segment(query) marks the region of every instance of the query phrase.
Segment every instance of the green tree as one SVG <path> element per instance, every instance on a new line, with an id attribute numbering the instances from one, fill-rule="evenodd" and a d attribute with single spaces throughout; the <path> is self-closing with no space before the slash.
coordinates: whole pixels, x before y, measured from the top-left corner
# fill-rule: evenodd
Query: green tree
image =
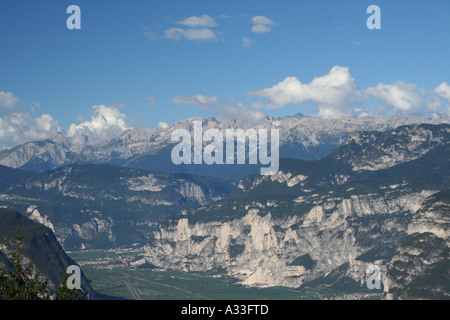
<path id="1" fill-rule="evenodd" d="M 0 296 L 2 299 L 13 300 L 46 300 L 50 299 L 50 292 L 48 289 L 48 281 L 40 279 L 39 273 L 33 271 L 32 265 L 25 265 L 23 258 L 23 249 L 20 244 L 22 237 L 18 228 L 12 239 L 15 241 L 15 249 L 11 255 L 12 270 L 1 270 Z"/>
<path id="2" fill-rule="evenodd" d="M 55 299 L 58 300 L 85 300 L 87 297 L 87 292 L 84 292 L 84 294 L 81 290 L 75 289 L 69 289 L 67 285 L 68 276 L 67 273 L 64 273 L 63 279 L 61 283 L 58 286 L 56 290 Z"/>

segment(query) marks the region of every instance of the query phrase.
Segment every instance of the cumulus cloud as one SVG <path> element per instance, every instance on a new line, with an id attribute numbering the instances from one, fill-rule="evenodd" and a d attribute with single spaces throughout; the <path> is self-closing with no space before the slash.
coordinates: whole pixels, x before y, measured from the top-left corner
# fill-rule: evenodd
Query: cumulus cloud
<path id="1" fill-rule="evenodd" d="M 320 77 L 316 77 L 308 84 L 303 83 L 295 77 L 288 77 L 272 87 L 249 93 L 250 95 L 259 96 L 273 101 L 265 105 L 255 104 L 255 107 L 264 107 L 270 109 L 278 109 L 287 104 L 302 104 L 310 102 L 315 103 L 318 109 L 318 113 L 319 117 L 332 118 L 351 114 L 352 108 L 356 101 L 356 84 L 347 67 L 334 66 L 327 75 Z"/>
<path id="2" fill-rule="evenodd" d="M 379 83 L 374 87 L 370 87 L 362 92 L 362 96 L 365 98 L 375 98 L 382 101 L 381 109 L 393 110 L 393 112 L 397 114 L 412 113 L 423 111 L 424 106 L 427 104 L 424 98 L 419 93 L 416 84 L 408 84 L 401 81 L 390 84 Z"/>
<path id="3" fill-rule="evenodd" d="M 14 96 L 13 93 L 9 92 L 0 91 L 0 109 L 3 115 L 0 119 L 0 147 L 3 148 L 10 147 L 30 141 L 42 140 L 50 138 L 56 135 L 56 133 L 62 131 L 62 129 L 59 125 L 57 120 L 53 119 L 49 114 L 44 114 L 38 117 L 34 117 L 28 112 L 22 112 L 18 110 L 20 99 Z M 33 102 L 32 109 L 39 106 L 38 102 Z"/>
<path id="4" fill-rule="evenodd" d="M 447 82 L 443 82 L 433 90 L 434 93 L 445 100 L 447 104 L 450 104 L 450 85 L 447 84 Z"/>
<path id="5" fill-rule="evenodd" d="M 67 132 L 68 137 L 72 138 L 73 142 L 76 144 L 94 144 L 106 140 L 116 138 L 128 128 L 128 123 L 125 114 L 121 113 L 117 108 L 103 105 L 93 106 L 93 114 L 90 121 L 86 121 L 79 124 L 71 124 Z"/>
<path id="6" fill-rule="evenodd" d="M 62 129 L 59 125 L 57 120 L 53 119 L 49 114 L 44 114 L 34 119 L 29 113 L 10 113 L 1 119 L 0 117 L 0 143 L 4 146 L 12 146 L 30 141 L 42 140 L 50 138 L 56 135 L 56 133 L 62 131 Z"/>
<path id="7" fill-rule="evenodd" d="M 0 91 L 0 110 L 12 110 L 16 108 L 19 102 L 19 99 L 16 97 L 10 92 L 8 92 Z"/>
<path id="8" fill-rule="evenodd" d="M 271 27 L 275 24 L 272 20 L 264 16 L 256 16 L 251 19 L 254 25 L 253 26 L 251 30 L 254 33 L 260 34 L 269 32 L 271 31 Z"/>
<path id="9" fill-rule="evenodd" d="M 381 112 L 386 111 L 396 114 L 405 114 L 425 116 L 436 116 L 449 115 L 450 89 L 446 82 L 442 83 L 433 90 L 429 90 L 424 88 L 419 88 L 414 84 L 410 84 L 400 81 L 390 84 L 380 83 L 361 92 L 361 96 L 366 99 L 371 98 L 375 98 L 379 103 L 379 108 Z"/>
<path id="10" fill-rule="evenodd" d="M 211 16 L 205 14 L 200 17 L 195 16 L 189 17 L 183 20 L 177 22 L 177 24 L 179 24 L 187 26 L 192 28 L 195 27 L 213 27 L 217 26 L 217 24 L 214 19 L 210 17 Z"/>
<path id="11" fill-rule="evenodd" d="M 252 32 L 259 34 L 270 32 L 271 30 L 268 26 L 264 25 L 256 25 L 252 27 Z"/>
<path id="12" fill-rule="evenodd" d="M 171 28 L 165 31 L 165 37 L 169 39 L 178 41 L 183 38 L 188 40 L 199 41 L 209 41 L 216 40 L 216 34 L 212 30 L 207 28 L 197 29 L 189 29 L 175 28 Z"/>
<path id="13" fill-rule="evenodd" d="M 357 90 L 357 84 L 351 76 L 348 67 L 334 66 L 327 75 L 314 78 L 310 83 L 303 83 L 295 77 L 288 77 L 271 87 L 248 93 L 271 101 L 268 103 L 256 102 L 254 108 L 265 108 L 275 110 L 281 108 L 287 104 L 300 104 L 312 103 L 317 106 L 318 116 L 325 118 L 336 118 L 342 116 L 357 116 L 391 114 L 405 114 L 421 116 L 441 116 L 450 115 L 449 107 L 450 101 L 450 87 L 445 81 L 432 90 L 417 87 L 417 85 L 400 81 L 391 84 L 379 83 L 362 91 Z"/>
<path id="14" fill-rule="evenodd" d="M 162 128 L 164 129 L 169 128 L 169 125 L 167 123 L 163 122 L 158 122 L 158 128 Z"/>

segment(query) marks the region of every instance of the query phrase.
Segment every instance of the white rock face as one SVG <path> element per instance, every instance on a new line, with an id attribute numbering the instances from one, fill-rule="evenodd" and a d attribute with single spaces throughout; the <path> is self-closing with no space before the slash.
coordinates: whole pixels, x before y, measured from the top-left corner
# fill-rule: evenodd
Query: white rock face
<path id="1" fill-rule="evenodd" d="M 204 192 L 200 186 L 194 183 L 190 182 L 187 182 L 182 184 L 176 188 L 176 191 L 185 198 L 188 199 L 194 199 L 201 204 L 206 204 L 207 202 L 206 196 Z"/>
<path id="2" fill-rule="evenodd" d="M 157 192 L 162 190 L 167 186 L 164 184 L 152 174 L 150 174 L 147 176 L 139 177 L 131 179 L 128 182 L 129 186 L 129 190 L 134 191 L 146 191 Z"/>
<path id="3" fill-rule="evenodd" d="M 26 213 L 27 214 L 31 214 L 29 217 L 29 219 L 40 223 L 48 227 L 55 233 L 55 229 L 53 225 L 50 221 L 48 217 L 48 216 L 45 215 L 43 218 L 40 213 L 36 208 L 36 206 L 31 206 L 27 208 Z"/>
<path id="4" fill-rule="evenodd" d="M 145 248 L 145 261 L 161 268 L 188 271 L 203 271 L 221 268 L 226 270 L 231 275 L 240 279 L 243 284 L 249 286 L 279 286 L 298 287 L 304 282 L 327 274 L 344 263 L 349 262 L 349 275 L 359 282 L 364 278 L 368 263 L 355 259 L 368 250 L 368 245 L 362 242 L 361 237 L 367 238 L 366 233 L 360 234 L 358 223 L 352 223 L 352 219 L 362 219 L 382 215 L 385 220 L 381 227 L 380 234 L 389 234 L 394 230 L 406 233 L 406 225 L 398 225 L 397 220 L 400 215 L 411 214 L 419 207 L 426 196 L 431 195 L 432 190 L 413 194 L 382 197 L 369 195 L 346 198 L 329 198 L 319 203 L 306 213 L 282 218 L 272 217 L 267 207 L 262 204 L 247 207 L 247 214 L 240 218 L 224 222 L 218 221 L 190 224 L 187 218 L 180 219 L 176 224 L 160 229 L 155 236 L 156 240 Z M 301 255 L 309 255 L 315 264 L 314 268 L 308 270 L 308 266 L 291 264 Z M 379 235 L 374 234 L 373 239 L 379 242 Z M 378 261 L 384 269 L 383 261 Z"/>
<path id="5" fill-rule="evenodd" d="M 78 224 L 74 224 L 70 232 L 74 235 L 82 239 L 87 240 L 91 240 L 96 237 L 99 233 L 108 232 L 110 231 L 113 223 L 111 217 L 108 222 L 108 220 L 96 218 L 92 218 L 90 222 L 86 222 L 80 225 Z"/>
<path id="6" fill-rule="evenodd" d="M 308 178 L 307 176 L 301 175 L 297 175 L 291 178 L 287 181 L 287 185 L 290 187 L 292 187 L 300 183 Z"/>
<path id="7" fill-rule="evenodd" d="M 360 158 L 352 159 L 348 159 L 352 166 L 353 171 L 367 170 L 374 171 L 391 167 L 397 164 L 417 159 L 427 153 L 437 145 L 447 142 L 450 132 L 450 128 L 443 128 L 439 134 L 434 134 L 433 131 L 424 127 L 414 127 L 412 128 L 406 128 L 392 135 L 392 140 L 398 140 L 402 139 L 402 143 L 393 143 L 385 144 L 384 141 L 378 141 L 375 134 L 366 132 L 355 133 L 350 136 L 348 141 L 356 143 L 362 147 L 369 146 L 366 155 Z M 408 137 L 408 143 L 405 143 L 404 136 Z M 390 187 L 395 189 L 395 186 Z"/>
<path id="8" fill-rule="evenodd" d="M 437 214 L 436 210 L 432 210 L 428 209 L 420 212 L 420 214 L 415 215 L 413 219 L 409 225 L 407 231 L 408 235 L 417 234 L 432 233 L 438 237 L 443 239 L 449 242 L 450 236 L 450 214 Z M 432 209 L 440 206 L 445 207 L 449 205 L 443 202 L 437 202 Z"/>
<path id="9" fill-rule="evenodd" d="M 387 280 L 388 285 L 384 292 L 388 293 L 387 298 L 394 299 L 447 299 L 449 295 L 448 289 L 447 278 L 441 269 L 433 270 L 437 265 L 444 263 L 448 265 L 450 242 L 450 199 L 448 195 L 444 196 L 439 192 L 440 200 L 432 199 L 436 196 L 431 197 L 431 201 L 427 200 L 417 212 L 413 215 L 412 219 L 407 228 L 407 236 L 398 248 L 395 254 L 390 262 Z M 438 281 L 434 280 L 429 274 L 429 270 L 435 274 L 439 272 Z M 410 290 L 411 287 L 416 288 L 416 290 Z"/>

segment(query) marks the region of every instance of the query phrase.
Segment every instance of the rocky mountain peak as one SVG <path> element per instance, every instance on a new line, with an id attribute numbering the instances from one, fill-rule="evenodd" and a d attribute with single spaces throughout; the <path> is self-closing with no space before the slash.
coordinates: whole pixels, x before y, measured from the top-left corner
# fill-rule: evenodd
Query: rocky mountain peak
<path id="1" fill-rule="evenodd" d="M 229 128 L 235 129 L 264 128 L 268 129 L 275 128 L 280 129 L 280 156 L 302 159 L 319 159 L 325 156 L 335 148 L 345 143 L 349 135 L 357 131 L 378 130 L 383 131 L 407 124 L 450 122 L 444 119 L 436 120 L 406 116 L 402 117 L 376 117 L 355 119 L 351 118 L 333 119 L 325 119 L 295 115 L 279 118 L 267 117 L 256 122 L 244 122 L 233 119 L 209 118 L 195 118 L 180 120 L 168 128 L 144 129 L 128 129 L 118 138 L 92 145 L 73 144 L 70 138 L 59 133 L 52 139 L 41 141 L 28 142 L 10 149 L 0 151 L 0 164 L 14 168 L 23 168 L 38 171 L 43 171 L 55 168 L 78 161 L 94 163 L 109 163 L 122 164 L 126 162 L 135 164 L 133 157 L 138 157 L 149 153 L 155 155 L 172 143 L 170 139 L 172 131 L 179 128 L 192 130 L 193 121 L 202 121 L 204 130 L 211 128 L 222 130 Z M 144 168 L 148 169 L 148 165 L 144 164 Z M 362 139 L 356 136 L 352 139 Z"/>
<path id="2" fill-rule="evenodd" d="M 447 143 L 450 139 L 450 125 L 444 124 L 436 126 L 425 124 L 400 126 L 400 127 L 382 132 L 375 131 L 354 133 L 350 135 L 345 146 L 333 154 L 335 158 L 345 161 L 351 164 L 354 171 L 367 170 L 373 171 L 390 167 L 400 163 L 416 159 L 429 151 L 439 145 Z"/>

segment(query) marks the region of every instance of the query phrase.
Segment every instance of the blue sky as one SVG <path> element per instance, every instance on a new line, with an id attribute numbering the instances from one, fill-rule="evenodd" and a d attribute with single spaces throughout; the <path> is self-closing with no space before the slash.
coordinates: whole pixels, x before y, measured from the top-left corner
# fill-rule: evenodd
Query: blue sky
<path id="1" fill-rule="evenodd" d="M 171 124 L 180 119 L 197 116 L 245 116 L 250 118 L 268 114 L 276 116 L 292 115 L 298 112 L 326 117 L 355 116 L 378 114 L 448 115 L 450 95 L 450 0 L 386 1 L 323 0 L 309 1 L 145 1 L 141 0 L 79 1 L 41 1 L 1 0 L 0 8 L 0 146 L 11 146 L 29 139 L 51 136 L 55 130 L 68 131 L 72 124 L 71 133 L 126 127 L 155 128 L 160 122 Z M 73 3 L 81 8 L 81 30 L 68 30 L 66 8 Z M 373 3 L 381 8 L 381 30 L 369 30 L 365 23 L 370 16 L 365 9 Z"/>

